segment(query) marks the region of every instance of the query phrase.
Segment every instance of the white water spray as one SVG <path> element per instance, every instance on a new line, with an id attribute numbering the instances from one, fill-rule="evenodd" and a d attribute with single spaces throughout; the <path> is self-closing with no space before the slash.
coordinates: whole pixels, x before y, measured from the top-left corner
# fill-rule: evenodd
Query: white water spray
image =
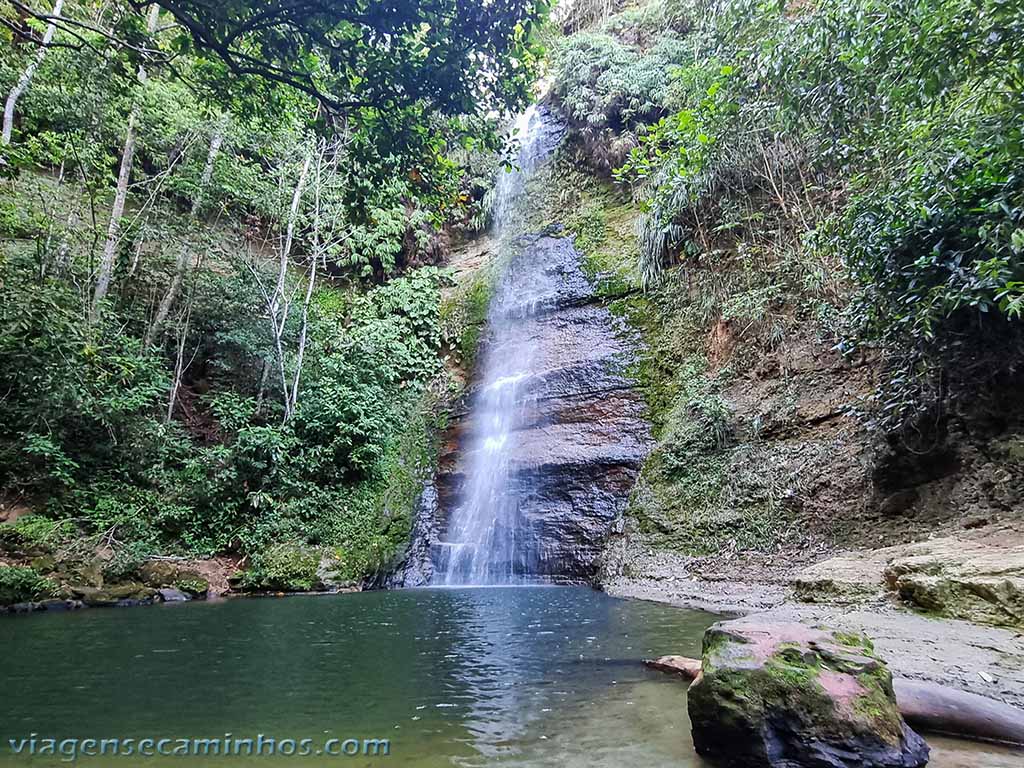
<path id="1" fill-rule="evenodd" d="M 490 307 L 488 319 L 490 338 L 483 351 L 481 385 L 471 407 L 471 436 L 466 462 L 466 482 L 458 505 L 451 512 L 446 536 L 434 546 L 434 583 L 450 585 L 512 584 L 529 580 L 540 554 L 524 534 L 520 501 L 530 487 L 516 472 L 518 434 L 531 407 L 531 380 L 535 378 L 534 352 L 535 340 L 530 337 L 528 319 L 536 311 L 540 299 L 552 291 L 551 279 L 533 265 L 517 265 L 513 258 L 499 283 Z M 523 210 L 525 181 L 551 149 L 551 127 L 540 110 L 533 106 L 517 119 L 513 134 L 520 142 L 516 169 L 499 175 L 493 209 L 495 234 L 503 250 L 512 247 L 508 241 L 513 218 Z"/>

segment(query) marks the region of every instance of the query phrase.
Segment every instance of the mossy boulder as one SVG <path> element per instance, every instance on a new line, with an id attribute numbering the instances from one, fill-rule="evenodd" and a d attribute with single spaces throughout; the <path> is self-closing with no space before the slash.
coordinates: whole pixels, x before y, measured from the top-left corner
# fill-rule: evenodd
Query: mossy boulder
<path id="1" fill-rule="evenodd" d="M 200 575 L 188 572 L 183 572 L 173 583 L 173 589 L 179 590 L 187 595 L 191 598 L 204 598 L 208 595 L 210 587 L 209 581 Z"/>
<path id="2" fill-rule="evenodd" d="M 178 577 L 180 569 L 178 565 L 172 561 L 164 560 L 147 560 L 138 567 L 137 572 L 139 580 L 145 585 L 156 588 L 171 586 Z"/>
<path id="3" fill-rule="evenodd" d="M 29 563 L 32 569 L 41 574 L 46 574 L 54 572 L 57 568 L 57 562 L 53 555 L 45 554 L 33 558 Z"/>
<path id="4" fill-rule="evenodd" d="M 158 591 L 135 581 L 121 584 L 101 587 L 79 586 L 73 586 L 69 588 L 71 594 L 88 606 L 110 606 L 147 604 L 153 601 Z"/>
<path id="5" fill-rule="evenodd" d="M 719 765 L 741 768 L 752 766 L 780 768 L 914 768 L 927 764 L 929 747 L 906 725 L 897 706 L 890 673 L 866 638 L 793 624 L 761 624 L 751 618 L 713 625 L 705 634 L 701 676 L 689 689 L 688 705 L 696 751 Z"/>
<path id="6" fill-rule="evenodd" d="M 202 598 L 207 595 L 210 585 L 208 580 L 201 574 L 196 571 L 175 562 L 166 560 L 148 560 L 138 568 L 138 577 L 143 584 L 154 589 L 172 589 L 180 591 L 192 598 Z"/>

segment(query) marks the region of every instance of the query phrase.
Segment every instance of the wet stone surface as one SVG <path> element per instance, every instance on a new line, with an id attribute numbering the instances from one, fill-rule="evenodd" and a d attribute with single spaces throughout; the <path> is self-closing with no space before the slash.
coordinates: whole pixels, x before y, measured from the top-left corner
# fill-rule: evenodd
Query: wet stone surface
<path id="1" fill-rule="evenodd" d="M 521 240 L 500 287 L 481 352 L 482 371 L 495 356 L 521 355 L 529 366 L 514 373 L 517 412 L 503 446 L 505 481 L 494 489 L 496 504 L 512 507 L 508 527 L 514 528 L 515 548 L 509 568 L 518 577 L 560 581 L 588 581 L 593 577 L 604 542 L 618 523 L 643 460 L 651 446 L 649 425 L 644 418 L 644 402 L 627 372 L 636 347 L 617 320 L 598 300 L 580 265 L 580 255 L 569 238 L 540 235 Z M 444 437 L 439 470 L 421 505 L 414 541 L 401 567 L 390 578 L 389 585 L 417 586 L 431 581 L 435 570 L 458 544 L 452 541 L 451 514 L 466 502 L 470 476 L 484 460 L 479 454 L 493 447 L 480 437 L 493 415 L 478 403 L 496 383 L 482 379 L 469 388 L 467 411 L 456 417 Z"/>

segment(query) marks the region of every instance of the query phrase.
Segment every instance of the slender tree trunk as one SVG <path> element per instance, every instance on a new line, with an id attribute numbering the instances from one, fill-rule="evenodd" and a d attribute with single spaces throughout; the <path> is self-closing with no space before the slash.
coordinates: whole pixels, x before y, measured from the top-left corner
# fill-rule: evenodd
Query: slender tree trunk
<path id="1" fill-rule="evenodd" d="M 27 88 L 37 69 L 41 64 L 47 54 L 49 45 L 56 31 L 56 25 L 52 22 L 47 25 L 42 40 L 42 44 L 34 59 L 28 65 L 8 95 L 4 106 L 1 141 L 3 145 L 8 145 L 11 141 L 16 103 Z M 51 16 L 61 16 L 63 0 L 56 0 L 52 10 Z"/>
<path id="2" fill-rule="evenodd" d="M 316 165 L 313 188 L 313 222 L 312 233 L 313 247 L 307 287 L 303 303 L 301 323 L 295 368 L 290 398 L 291 402 L 290 410 L 293 414 L 297 405 L 298 394 L 308 330 L 308 312 L 316 280 L 318 263 L 321 257 L 321 198 L 324 172 L 323 163 L 326 153 L 326 144 L 316 150 Z"/>
<path id="3" fill-rule="evenodd" d="M 187 237 L 179 252 L 172 280 L 158 307 L 144 339 L 144 348 L 151 346 L 161 329 L 177 297 L 186 274 L 190 255 Z M 217 157 L 224 139 L 227 122 L 227 115 L 222 115 L 217 121 L 211 139 L 206 161 L 192 209 L 193 214 L 197 213 L 201 206 L 208 183 L 211 179 Z"/>
<path id="4" fill-rule="evenodd" d="M 276 359 L 281 382 L 284 405 L 284 422 L 290 420 L 292 413 L 291 400 L 287 378 L 283 345 L 283 335 L 290 307 L 290 303 L 286 296 L 286 277 L 301 200 L 309 173 L 314 149 L 312 143 L 306 154 L 300 174 L 294 189 L 285 234 L 280 253 L 278 278 L 269 306 L 274 338 Z"/>
<path id="5" fill-rule="evenodd" d="M 129 181 L 132 169 L 136 139 L 136 125 L 138 118 L 139 106 L 137 101 L 130 114 L 125 138 L 114 201 L 98 274 L 89 316 L 90 324 L 94 324 L 98 319 L 101 305 L 108 292 L 113 273 Z M 159 14 L 159 5 L 155 4 L 151 7 L 147 22 L 147 30 L 151 36 L 155 31 Z M 138 74 L 139 84 L 145 84 L 147 77 L 145 67 L 140 64 Z"/>
<path id="6" fill-rule="evenodd" d="M 145 335 L 143 344 L 144 348 L 148 348 L 152 345 L 163 325 L 170 311 L 183 283 L 187 269 L 190 253 L 188 246 L 182 244 L 176 262 L 175 271 L 170 284 L 157 309 L 153 319 Z"/>
<path id="7" fill-rule="evenodd" d="M 229 120 L 228 113 L 221 113 L 214 126 L 206 160 L 200 181 L 196 197 L 193 201 L 192 210 L 193 215 L 197 214 L 205 200 L 207 188 L 212 178 L 215 164 L 225 137 Z"/>
<path id="8" fill-rule="evenodd" d="M 262 414 L 264 400 L 271 367 L 267 361 L 263 359 L 260 381 L 257 393 L 256 406 L 255 411 L 257 415 Z"/>
<path id="9" fill-rule="evenodd" d="M 310 268 L 308 283 L 303 305 L 301 327 L 291 395 L 291 412 L 294 413 L 297 403 L 301 373 L 306 345 L 308 328 L 308 311 L 316 280 L 319 255 L 315 253 Z"/>
<path id="10" fill-rule="evenodd" d="M 280 301 L 284 299 L 285 283 L 288 262 L 294 238 L 294 232 L 301 200 L 312 160 L 313 148 L 311 144 L 306 156 L 293 195 L 286 227 L 286 232 L 280 255 L 279 272 L 273 300 L 272 313 L 276 315 Z"/>
<path id="11" fill-rule="evenodd" d="M 292 415 L 286 371 L 282 338 L 283 332 L 283 321 L 280 326 L 276 326 L 274 339 L 275 343 L 275 353 L 277 362 L 284 400 L 284 422 L 289 421 Z"/>
<path id="12" fill-rule="evenodd" d="M 183 322 L 178 341 L 174 376 L 169 396 L 168 406 L 166 414 L 165 423 L 169 423 L 173 417 L 173 413 L 185 368 L 184 360 L 185 344 L 187 339 L 190 322 L 191 312 L 191 302 L 185 313 Z"/>
<path id="13" fill-rule="evenodd" d="M 183 318 L 177 345 L 175 371 L 169 395 L 168 406 L 166 414 L 165 423 L 169 423 L 172 419 L 174 410 L 184 373 L 191 365 L 199 351 L 200 340 L 187 364 L 184 360 L 185 346 L 189 331 L 195 290 L 193 285 L 193 290 L 188 294 L 188 298 L 183 311 Z M 196 269 L 200 266 L 202 259 L 201 257 L 197 260 Z"/>

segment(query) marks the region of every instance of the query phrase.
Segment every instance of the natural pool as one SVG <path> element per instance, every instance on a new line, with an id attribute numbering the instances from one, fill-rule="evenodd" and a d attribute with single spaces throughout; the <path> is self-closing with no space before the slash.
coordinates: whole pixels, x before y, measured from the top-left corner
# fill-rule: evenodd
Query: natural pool
<path id="1" fill-rule="evenodd" d="M 0 619 L 1 765 L 67 765 L 57 756 L 13 754 L 9 738 L 168 738 L 167 751 L 179 745 L 178 739 L 223 738 L 309 739 L 308 748 L 341 750 L 344 739 L 388 739 L 389 756 L 255 756 L 79 757 L 82 766 L 194 765 L 413 766 L 632 766 L 636 768 L 704 765 L 692 752 L 683 683 L 642 667 L 640 659 L 667 653 L 698 655 L 702 631 L 716 616 L 652 603 L 619 600 L 578 587 L 506 587 L 469 589 L 428 589 L 303 598 L 236 600 L 134 609 L 35 615 Z M 940 768 L 1021 766 L 1022 754 L 937 742 L 932 764 Z"/>

